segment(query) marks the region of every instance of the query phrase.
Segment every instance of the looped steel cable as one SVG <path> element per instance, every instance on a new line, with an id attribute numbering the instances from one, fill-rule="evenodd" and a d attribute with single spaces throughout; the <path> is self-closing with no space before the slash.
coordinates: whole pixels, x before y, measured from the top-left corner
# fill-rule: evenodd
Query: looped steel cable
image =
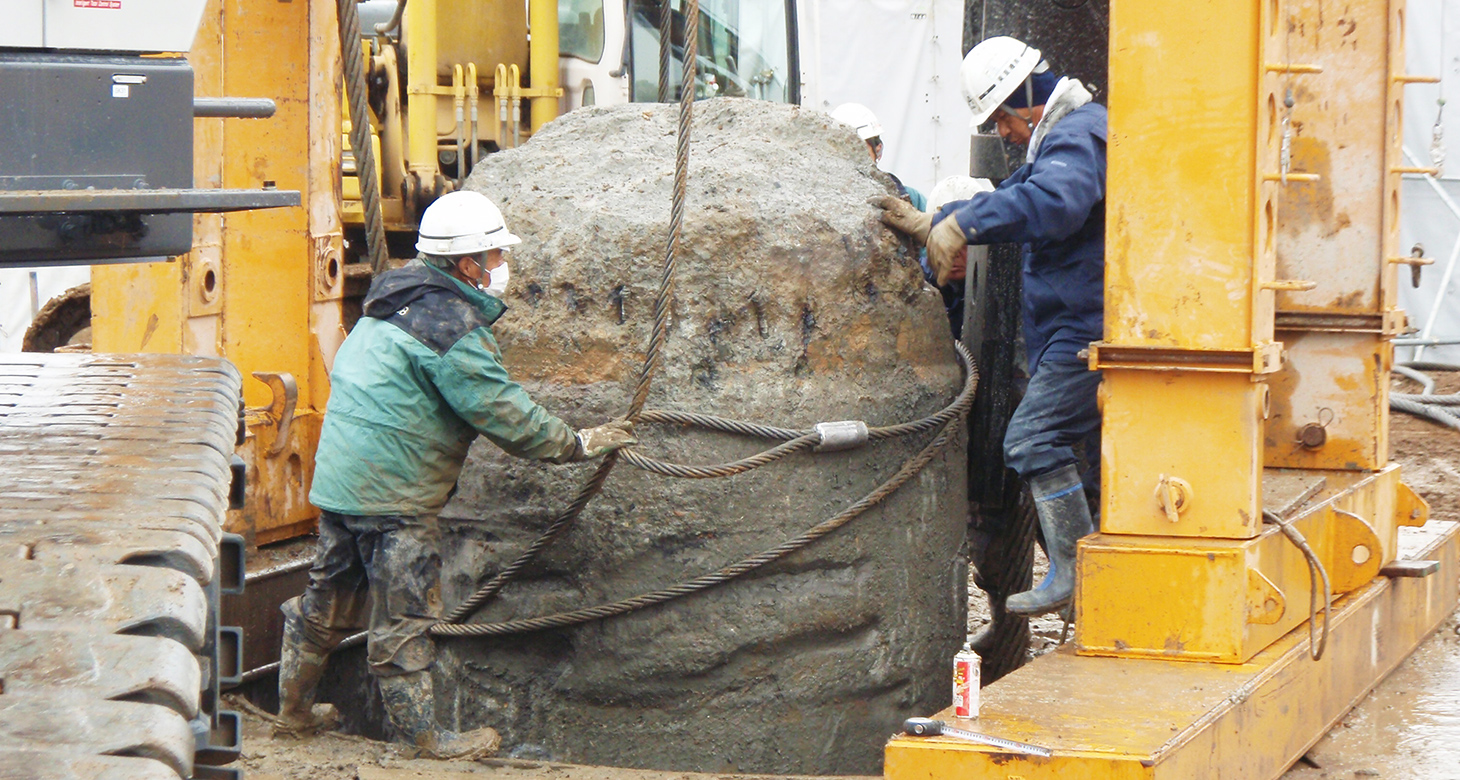
<path id="1" fill-rule="evenodd" d="M 355 163 L 366 228 L 366 254 L 373 273 L 378 275 L 386 270 L 388 251 L 370 130 L 368 97 L 360 35 L 357 0 L 338 0 L 337 11 L 346 92 L 351 124 L 349 139 Z"/>
<path id="2" fill-rule="evenodd" d="M 547 616 L 496 623 L 466 623 L 467 619 L 491 600 L 567 528 L 600 490 L 619 459 L 640 468 L 681 478 L 713 478 L 742 473 L 820 444 L 820 434 L 814 431 L 795 431 L 694 413 L 644 411 L 652 379 L 662 359 L 683 224 L 688 168 L 689 142 L 696 79 L 698 0 L 688 0 L 684 33 L 685 47 L 670 225 L 659 290 L 655 300 L 653 326 L 648 349 L 626 418 L 633 421 L 691 425 L 732 433 L 784 441 L 778 446 L 736 462 L 714 466 L 688 466 L 663 462 L 625 450 L 608 454 L 571 504 L 515 559 L 429 630 L 434 637 L 498 636 L 574 625 L 651 606 L 719 585 L 813 543 L 875 506 L 923 469 L 946 445 L 955 424 L 963 419 L 971 406 L 978 377 L 971 356 L 960 342 L 954 344 L 967 375 L 963 390 L 950 405 L 931 416 L 905 424 L 869 429 L 869 439 L 884 439 L 940 429 L 938 435 L 892 477 L 845 510 L 783 544 L 691 581 L 614 603 Z"/>
<path id="3" fill-rule="evenodd" d="M 722 584 L 801 549 L 841 527 L 885 499 L 923 469 L 948 443 L 951 431 L 962 418 L 962 413 L 945 423 L 936 437 L 892 476 L 867 495 L 841 512 L 782 544 L 705 575 L 681 584 L 607 604 L 545 616 L 494 623 L 438 624 L 430 629 L 434 636 L 465 637 L 500 636 L 566 627 L 622 614 L 659 604 Z"/>
<path id="4" fill-rule="evenodd" d="M 619 452 L 623 461 L 637 468 L 670 477 L 701 479 L 734 476 L 817 446 L 821 436 L 814 430 L 794 430 L 761 426 L 741 421 L 687 412 L 648 411 L 638 421 L 667 422 L 771 439 L 791 439 L 773 448 L 730 463 L 707 466 L 690 466 L 653 459 L 628 449 Z M 969 409 L 976 386 L 976 372 L 972 371 L 972 358 L 960 342 L 955 342 L 959 360 L 965 369 L 965 383 L 959 394 L 950 404 L 934 414 L 916 421 L 890 426 L 868 428 L 868 441 L 875 441 L 916 434 L 932 430 L 961 415 L 958 409 Z"/>
<path id="5" fill-rule="evenodd" d="M 679 108 L 671 216 L 660 284 L 655 303 L 653 324 L 649 346 L 626 418 L 636 421 L 645 404 L 654 373 L 657 369 L 666 337 L 670 302 L 673 292 L 678 248 L 682 234 L 689 162 L 689 149 L 697 60 L 698 18 L 698 0 L 688 0 L 688 10 L 685 22 L 684 66 Z M 544 549 L 553 543 L 599 492 L 618 460 L 618 452 L 606 456 L 572 502 L 537 539 L 511 563 L 444 617 L 447 623 L 462 623 L 489 601 Z"/>
<path id="6" fill-rule="evenodd" d="M 820 434 L 809 433 L 752 456 L 728 463 L 708 466 L 689 466 L 667 462 L 643 456 L 631 451 L 621 451 L 623 461 L 637 468 L 666 476 L 691 479 L 721 478 L 737 475 L 779 460 L 792 454 L 812 449 L 820 443 Z"/>
<path id="7" fill-rule="evenodd" d="M 661 410 L 646 410 L 639 416 L 639 422 L 671 424 L 690 426 L 770 440 L 790 440 L 813 432 L 809 429 L 796 430 L 756 424 L 702 413 Z"/>

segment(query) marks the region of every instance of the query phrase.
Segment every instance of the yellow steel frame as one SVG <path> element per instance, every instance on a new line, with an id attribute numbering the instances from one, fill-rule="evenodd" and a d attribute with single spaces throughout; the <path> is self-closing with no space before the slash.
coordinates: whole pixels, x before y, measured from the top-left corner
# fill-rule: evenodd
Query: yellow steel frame
<path id="1" fill-rule="evenodd" d="M 212 0 L 188 59 L 195 69 L 197 94 L 208 96 L 263 96 L 275 99 L 278 113 L 266 120 L 195 119 L 195 184 L 202 187 L 298 189 L 304 199 L 300 208 L 197 216 L 195 250 L 168 263 L 93 267 L 93 347 L 104 352 L 178 352 L 228 357 L 245 373 L 287 374 L 297 392 L 289 419 L 280 418 L 288 408 L 265 381 L 245 380 L 248 439 L 240 450 L 250 466 L 247 506 L 229 518 L 229 528 L 262 543 L 309 531 L 318 513 L 306 502 L 319 428 L 328 393 L 328 363 L 343 338 L 340 301 L 343 289 L 339 207 L 339 55 L 333 3 L 280 3 L 275 0 Z"/>
<path id="2" fill-rule="evenodd" d="M 1061 648 L 983 689 L 980 718 L 959 721 L 947 709 L 936 717 L 963 728 L 1053 748 L 1050 759 L 1014 755 L 953 738 L 895 736 L 886 747 L 884 775 L 889 780 L 1135 780 L 1193 780 L 1197 778 L 1277 778 L 1445 619 L 1456 605 L 1460 559 L 1460 523 L 1437 522 L 1435 541 L 1417 555 L 1440 563 L 1437 573 L 1422 579 L 1377 579 L 1335 603 L 1327 651 L 1319 662 L 1310 660 L 1307 630 L 1292 631 L 1244 664 L 1191 663 L 1152 659 L 1086 657 Z"/>
<path id="3" fill-rule="evenodd" d="M 304 197 L 299 208 L 195 217 L 195 249 L 167 263 L 93 267 L 93 344 L 99 352 L 176 352 L 227 357 L 253 378 L 245 382 L 248 438 L 239 451 L 248 463 L 247 507 L 231 516 L 228 527 L 258 544 L 296 536 L 313 529 L 318 512 L 307 501 L 318 437 L 329 390 L 328 369 L 343 338 L 344 261 L 341 224 L 361 222 L 357 179 L 340 175 L 341 150 L 345 147 L 339 42 L 334 3 L 266 0 L 211 0 L 189 58 L 195 70 L 198 96 L 266 96 L 276 101 L 277 113 L 267 120 L 195 119 L 194 182 L 201 187 L 298 189 Z M 520 3 L 474 0 L 415 0 L 407 5 L 405 27 L 410 36 L 406 111 L 390 95 L 374 141 L 386 191 L 383 210 L 392 229 L 411 229 L 416 215 L 405 208 L 402 183 L 410 177 L 434 195 L 438 180 L 438 139 L 455 129 L 450 87 L 442 88 L 438 76 L 469 55 L 527 64 L 527 9 Z M 537 82 L 516 94 L 532 100 L 532 131 L 556 115 L 557 4 L 531 0 L 532 23 L 540 34 L 530 53 Z M 367 65 L 393 76 L 395 49 L 367 54 Z M 476 103 L 482 98 L 470 62 L 462 95 Z M 482 137 L 493 139 L 497 122 L 482 121 Z M 480 116 L 495 117 L 490 98 Z"/>
<path id="4" fill-rule="evenodd" d="M 1403 73 L 1403 0 L 1353 0 L 1338 19 L 1316 0 L 1218 0 L 1195 4 L 1148 0 L 1111 1 L 1105 334 L 1089 351 L 1090 368 L 1102 371 L 1102 531 L 1079 542 L 1074 644 L 985 689 L 982 718 L 962 726 L 1054 748 L 1052 759 L 1022 758 L 950 739 L 894 738 L 886 750 L 888 778 L 1276 777 L 1454 608 L 1460 534 L 1450 522 L 1424 556 L 1440 560 L 1439 573 L 1418 581 L 1379 576 L 1396 555 L 1399 527 L 1425 524 L 1429 512 L 1388 461 L 1388 388 L 1394 337 L 1405 321 L 1395 302 L 1401 87 L 1415 77 Z M 1323 660 L 1308 658 L 1312 589 L 1306 556 L 1271 520 L 1296 528 L 1329 577 L 1337 600 Z"/>
<path id="5" fill-rule="evenodd" d="M 1076 602 L 1076 649 L 1082 654 L 1242 663 L 1309 619 L 1309 571 L 1304 554 L 1271 524 L 1252 539 L 1216 539 L 1098 534 L 1086 539 L 1079 549 L 1080 588 Z M 1307 538 L 1328 573 L 1334 593 L 1345 593 L 1369 583 L 1396 555 L 1398 527 L 1423 524 L 1428 517 L 1423 504 L 1402 503 L 1398 467 L 1392 465 L 1378 472 L 1267 472 L 1264 506 L 1303 505 L 1286 518 Z"/>

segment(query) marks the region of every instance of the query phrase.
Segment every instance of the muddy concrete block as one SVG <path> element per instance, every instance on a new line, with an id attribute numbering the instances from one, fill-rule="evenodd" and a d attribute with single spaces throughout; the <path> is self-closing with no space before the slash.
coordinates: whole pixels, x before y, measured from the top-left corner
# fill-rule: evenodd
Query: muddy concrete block
<path id="1" fill-rule="evenodd" d="M 436 672 L 442 720 L 460 727 L 493 726 L 509 754 L 660 769 L 778 773 L 876 773 L 884 742 L 906 716 L 927 714 L 949 704 L 951 657 L 962 642 L 966 603 L 964 442 L 960 434 L 940 456 L 892 497 L 815 545 L 714 590 L 606 621 L 495 640 L 446 640 Z M 822 113 L 760 102 L 720 98 L 696 104 L 687 211 L 665 358 L 652 386 L 650 408 L 692 410 L 796 429 L 849 418 L 880 426 L 930 415 L 954 398 L 962 380 L 938 294 L 924 284 L 915 258 L 864 201 L 891 188 L 854 134 Z M 467 185 L 494 198 L 523 243 L 511 252 L 510 310 L 494 328 L 510 372 L 541 404 L 579 428 L 623 414 L 628 404 L 649 338 L 670 213 L 677 106 L 635 105 L 578 110 L 549 124 L 526 146 L 487 157 Z M 612 601 L 688 580 L 782 543 L 871 492 L 932 438 L 926 434 L 828 455 L 801 455 L 728 480 L 674 480 L 620 465 L 576 525 L 475 619 L 498 620 L 541 615 Z M 474 447 L 455 498 L 443 514 L 444 602 L 453 605 L 516 556 L 569 503 L 593 466 L 557 467 L 513 459 L 483 439 Z M 643 454 L 692 465 L 726 462 L 774 444 L 709 432 L 645 424 L 640 431 Z"/>

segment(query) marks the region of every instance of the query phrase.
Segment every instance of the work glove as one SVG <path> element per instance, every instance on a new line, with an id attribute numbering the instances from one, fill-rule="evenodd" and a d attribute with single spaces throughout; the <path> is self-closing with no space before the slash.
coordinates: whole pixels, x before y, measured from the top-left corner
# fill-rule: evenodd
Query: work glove
<path id="1" fill-rule="evenodd" d="M 886 195 L 870 198 L 867 203 L 882 209 L 880 219 L 886 225 L 909 236 L 919 245 L 926 244 L 932 224 L 932 215 L 919 210 L 908 201 Z"/>
<path id="2" fill-rule="evenodd" d="M 966 261 L 967 238 L 955 219 L 949 215 L 932 228 L 927 237 L 927 255 L 929 264 L 935 275 L 937 286 L 941 287 L 947 284 L 955 274 L 960 256 Z"/>
<path id="3" fill-rule="evenodd" d="M 582 461 L 598 458 L 626 446 L 637 444 L 632 422 L 625 420 L 614 420 L 602 425 L 577 431 L 578 451 L 574 461 Z"/>

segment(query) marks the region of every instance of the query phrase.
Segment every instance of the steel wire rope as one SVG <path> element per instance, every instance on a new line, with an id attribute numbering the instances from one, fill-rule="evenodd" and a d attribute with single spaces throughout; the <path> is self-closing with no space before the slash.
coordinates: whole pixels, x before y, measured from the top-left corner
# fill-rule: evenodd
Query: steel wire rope
<path id="1" fill-rule="evenodd" d="M 1453 406 L 1460 405 L 1460 393 L 1446 394 L 1419 394 L 1391 393 L 1390 398 L 1423 404 L 1428 404 L 1442 406 Z"/>
<path id="2" fill-rule="evenodd" d="M 465 637 L 501 636 L 567 627 L 626 613 L 672 600 L 717 586 L 801 549 L 843 526 L 886 498 L 917 474 L 948 444 L 951 428 L 960 421 L 960 417 L 945 424 L 936 437 L 886 481 L 843 511 L 782 544 L 690 581 L 608 604 L 543 616 L 492 623 L 438 624 L 430 629 L 433 636 Z"/>
<path id="3" fill-rule="evenodd" d="M 1434 422 L 1456 430 L 1460 430 L 1460 418 L 1445 409 L 1429 404 L 1391 396 L 1389 404 L 1391 409 L 1402 412 Z"/>
<path id="4" fill-rule="evenodd" d="M 1280 530 L 1303 554 L 1307 563 L 1310 577 L 1310 618 L 1308 627 L 1310 643 L 1309 653 L 1312 660 L 1320 660 L 1326 648 L 1331 620 L 1330 614 L 1332 599 L 1331 582 L 1325 568 L 1303 535 L 1286 520 L 1269 510 L 1263 510 L 1262 515 L 1266 522 L 1276 525 Z M 1318 611 L 1318 581 L 1321 577 L 1323 588 L 1323 600 L 1322 609 L 1324 620 L 1321 634 L 1316 633 L 1316 623 Z M 1356 515 L 1335 508 L 1335 511 L 1358 519 Z"/>
<path id="5" fill-rule="evenodd" d="M 429 630 L 434 637 L 493 636 L 572 625 L 640 609 L 718 585 L 793 552 L 830 533 L 876 505 L 914 476 L 949 442 L 949 427 L 962 419 L 970 407 L 978 376 L 971 358 L 962 344 L 954 343 L 967 374 L 964 390 L 953 403 L 931 416 L 908 423 L 869 430 L 869 438 L 883 439 L 942 428 L 938 435 L 891 478 L 839 514 L 823 522 L 794 539 L 695 580 L 614 603 L 559 614 L 500 623 L 465 623 L 566 529 L 600 490 L 620 457 L 631 462 L 652 460 L 626 452 L 609 453 L 572 503 L 525 551 Z M 688 0 L 685 13 L 685 43 L 670 227 L 648 350 L 626 418 L 641 422 L 652 379 L 662 359 L 682 230 L 687 183 L 689 146 L 697 68 L 698 0 Z M 730 465 L 743 471 L 820 443 L 819 433 L 796 432 L 797 436 L 777 447 Z M 755 435 L 769 432 L 768 438 L 783 438 L 784 430 L 704 416 L 709 428 L 722 425 Z M 701 468 L 662 464 L 689 473 Z M 686 421 L 702 416 L 688 415 Z M 346 641 L 359 641 L 358 635 Z"/>
<path id="6" fill-rule="evenodd" d="M 360 37 L 360 24 L 357 5 L 358 0 L 337 0 L 339 36 L 341 44 L 346 95 L 349 108 L 351 126 L 349 138 L 355 164 L 366 227 L 366 254 L 373 273 L 377 275 L 385 271 L 388 252 L 380 200 L 380 187 L 376 172 L 369 118 L 368 96 Z"/>
<path id="7" fill-rule="evenodd" d="M 1460 405 L 1460 393 L 1439 396 L 1434 393 L 1436 380 L 1423 371 L 1440 371 L 1451 372 L 1460 370 L 1460 365 L 1430 361 L 1406 361 L 1396 363 L 1392 368 L 1393 373 L 1409 378 L 1423 386 L 1420 394 L 1390 393 L 1389 404 L 1391 409 L 1418 417 L 1460 431 L 1460 417 L 1451 407 Z"/>
<path id="8" fill-rule="evenodd" d="M 701 591 L 724 583 L 811 544 L 854 519 L 889 496 L 920 471 L 946 445 L 950 426 L 961 423 L 972 405 L 979 375 L 970 354 L 961 342 L 954 341 L 954 346 L 965 373 L 964 388 L 951 404 L 936 414 L 908 424 L 886 427 L 881 430 L 930 430 L 920 425 L 931 420 L 942 420 L 940 434 L 890 478 L 847 509 L 787 542 L 690 581 L 609 604 L 545 616 L 495 623 L 471 623 L 445 619 L 430 629 L 431 635 L 456 638 L 506 635 L 568 626 L 625 613 Z M 528 551 L 534 554 L 552 541 L 546 536 L 554 531 L 557 522 L 515 561 L 518 570 L 529 562 Z M 336 650 L 358 645 L 366 640 L 367 632 L 360 632 L 342 641 Z M 499 573 L 490 584 L 497 583 L 497 590 L 483 600 L 483 605 L 510 580 Z M 814 444 L 819 437 L 814 432 L 787 443 L 798 444 L 805 438 Z M 570 512 L 581 508 L 576 501 Z"/>
<path id="9" fill-rule="evenodd" d="M 816 430 L 795 430 L 766 427 L 744 422 L 695 413 L 674 413 L 647 411 L 638 419 L 641 423 L 654 414 L 654 422 L 670 421 L 690 426 L 773 439 L 791 439 L 782 444 L 748 457 L 724 464 L 696 466 L 673 463 L 651 458 L 627 449 L 619 453 L 624 462 L 637 468 L 670 477 L 700 479 L 734 476 L 817 446 L 822 439 Z M 958 410 L 970 408 L 976 385 L 976 372 L 972 371 L 972 359 L 961 343 L 955 342 L 960 363 L 966 369 L 964 386 L 952 402 L 934 414 L 911 422 L 882 427 L 868 428 L 868 441 L 875 441 L 916 434 L 932 430 L 961 415 Z"/>
<path id="10" fill-rule="evenodd" d="M 1396 365 L 1423 371 L 1460 371 L 1460 364 L 1430 361 L 1424 361 L 1404 361 L 1396 363 Z"/>
<path id="11" fill-rule="evenodd" d="M 661 359 L 662 347 L 667 335 L 667 323 L 677 261 L 677 251 L 682 232 L 689 160 L 689 146 L 695 85 L 698 27 L 698 0 L 687 0 L 684 59 L 680 97 L 670 223 L 659 289 L 656 297 L 650 342 L 626 419 L 636 420 L 645 404 L 653 376 Z M 573 523 L 590 501 L 598 494 L 618 459 L 618 452 L 613 452 L 604 457 L 592 476 L 566 510 L 511 563 L 444 617 L 446 624 L 462 623 L 483 606 Z"/>

